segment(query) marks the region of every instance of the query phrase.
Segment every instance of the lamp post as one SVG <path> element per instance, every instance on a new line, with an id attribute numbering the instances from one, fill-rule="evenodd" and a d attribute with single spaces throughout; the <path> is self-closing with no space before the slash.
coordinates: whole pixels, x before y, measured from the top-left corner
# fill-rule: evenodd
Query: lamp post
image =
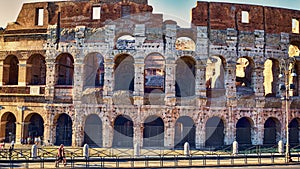
<path id="1" fill-rule="evenodd" d="M 290 106 L 290 99 L 289 92 L 295 88 L 294 84 L 291 82 L 289 78 L 297 76 L 297 75 L 294 71 L 294 65 L 296 61 L 294 57 L 290 57 L 287 59 L 281 59 L 280 64 L 280 72 L 281 70 L 279 77 L 280 78 L 284 77 L 284 85 L 281 84 L 280 86 L 280 90 L 285 92 L 285 96 L 282 97 L 285 101 L 286 126 L 285 125 L 286 133 L 286 145 L 285 156 L 286 162 L 291 162 L 292 160 L 290 155 L 289 138 L 289 124 Z"/>

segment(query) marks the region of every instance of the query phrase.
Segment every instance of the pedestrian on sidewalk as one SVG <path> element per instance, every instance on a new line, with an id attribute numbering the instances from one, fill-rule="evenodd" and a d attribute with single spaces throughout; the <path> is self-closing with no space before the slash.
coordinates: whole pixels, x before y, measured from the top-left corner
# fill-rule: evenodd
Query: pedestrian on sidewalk
<path id="1" fill-rule="evenodd" d="M 67 165 L 65 155 L 64 149 L 64 145 L 62 143 L 58 149 L 57 156 L 57 160 L 55 162 L 55 167 L 57 167 L 60 162 L 64 162 L 63 163 L 65 167 Z"/>

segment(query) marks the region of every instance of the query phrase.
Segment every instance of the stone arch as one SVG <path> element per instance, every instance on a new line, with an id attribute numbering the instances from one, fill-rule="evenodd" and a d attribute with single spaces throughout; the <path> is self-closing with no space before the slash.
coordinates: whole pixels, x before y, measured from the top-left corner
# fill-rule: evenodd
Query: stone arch
<path id="1" fill-rule="evenodd" d="M 33 54 L 35 55 L 31 55 L 27 61 L 27 65 L 26 76 L 27 76 L 26 80 L 29 85 L 45 85 L 46 83 L 46 63 L 45 59 L 42 55 L 38 54 Z"/>
<path id="2" fill-rule="evenodd" d="M 182 116 L 178 118 L 175 124 L 175 132 L 174 143 L 175 147 L 178 147 L 183 148 L 185 142 L 188 142 L 191 148 L 195 148 L 195 139 L 196 127 L 194 122 L 192 118 L 188 116 Z"/>
<path id="3" fill-rule="evenodd" d="M 3 68 L 3 84 L 6 85 L 18 85 L 19 67 L 19 61 L 16 55 L 10 55 L 5 58 Z"/>
<path id="4" fill-rule="evenodd" d="M 175 44 L 176 50 L 180 50 L 195 51 L 196 46 L 195 42 L 192 38 L 188 37 L 178 37 L 176 40 Z"/>
<path id="5" fill-rule="evenodd" d="M 224 132 L 224 128 L 225 128 L 223 120 L 220 117 L 214 116 L 210 118 L 209 118 L 206 123 L 205 128 L 205 138 L 206 136 L 205 142 L 205 146 L 212 147 L 216 147 L 223 146 L 224 144 L 224 136 L 225 136 Z"/>
<path id="6" fill-rule="evenodd" d="M 253 122 L 251 118 L 245 117 L 243 117 L 239 119 L 236 124 L 236 141 L 241 145 L 252 145 L 252 136 L 254 131 L 253 130 Z"/>
<path id="7" fill-rule="evenodd" d="M 25 119 L 24 120 L 25 125 L 24 128 L 24 134 L 23 141 L 28 143 L 29 144 L 33 144 L 35 138 L 40 138 L 42 142 L 43 141 L 44 133 L 44 120 L 42 116 L 40 114 L 36 113 L 32 113 L 28 115 L 27 115 Z"/>
<path id="8" fill-rule="evenodd" d="M 273 117 L 269 117 L 265 122 L 264 127 L 264 135 L 263 144 L 269 144 L 273 145 L 277 144 L 281 137 L 281 125 L 278 119 Z"/>
<path id="9" fill-rule="evenodd" d="M 1 133 L 0 131 L 1 140 L 6 142 L 10 142 L 14 140 L 15 142 L 16 136 L 16 118 L 14 114 L 10 112 L 7 112 L 3 114 L 1 118 Z"/>
<path id="10" fill-rule="evenodd" d="M 84 88 L 91 87 L 103 87 L 104 83 L 104 57 L 99 53 L 94 52 L 87 55 L 86 56 L 84 60 Z"/>
<path id="11" fill-rule="evenodd" d="M 176 81 L 175 86 L 176 93 L 176 97 L 183 97 L 194 96 L 195 94 L 195 83 L 196 67 L 195 69 L 196 61 L 191 57 L 186 56 L 179 58 L 176 62 L 176 73 L 175 77 Z"/>
<path id="12" fill-rule="evenodd" d="M 131 56 L 127 54 L 121 54 L 115 57 L 114 76 L 115 80 L 114 89 L 115 91 L 120 90 L 126 90 L 133 91 L 134 89 L 134 66 L 134 58 Z"/>
<path id="13" fill-rule="evenodd" d="M 73 56 L 67 53 L 62 53 L 57 57 L 55 62 L 56 64 L 56 84 L 59 85 L 71 85 L 73 84 L 74 70 L 74 61 Z"/>
<path id="14" fill-rule="evenodd" d="M 207 59 L 206 75 L 206 81 L 207 97 L 216 97 L 225 95 L 225 71 L 224 69 L 226 65 L 226 63 L 225 59 L 221 56 L 214 55 Z"/>
<path id="15" fill-rule="evenodd" d="M 124 115 L 118 115 L 114 122 L 114 127 L 113 146 L 116 147 L 125 147 L 132 148 L 133 146 L 133 123 L 132 119 L 128 116 Z"/>
<path id="16" fill-rule="evenodd" d="M 263 71 L 264 77 L 264 86 L 265 96 L 268 97 L 275 97 L 278 90 L 278 84 L 279 78 L 278 78 L 280 73 L 279 69 L 279 64 L 278 60 L 271 58 L 270 58 L 266 60 L 264 64 L 264 73 Z"/>
<path id="17" fill-rule="evenodd" d="M 121 35 L 120 33 L 118 37 L 117 35 L 116 42 L 116 49 L 121 50 L 134 50 L 135 48 L 135 37 L 134 37 L 130 34 L 126 33 L 122 33 Z"/>
<path id="18" fill-rule="evenodd" d="M 57 116 L 57 120 L 55 121 L 56 129 L 56 138 L 55 145 L 65 144 L 63 145 L 67 146 L 71 146 L 72 144 L 72 120 L 70 116 L 68 114 L 64 113 Z"/>
<path id="19" fill-rule="evenodd" d="M 103 140 L 102 132 L 103 134 L 102 125 L 102 121 L 100 117 L 96 114 L 92 114 L 88 115 L 85 121 L 84 132 L 84 144 L 88 144 L 91 147 L 102 147 L 103 143 L 102 144 Z"/>
<path id="20" fill-rule="evenodd" d="M 157 116 L 148 116 L 144 122 L 143 137 L 143 146 L 146 147 L 164 147 L 164 124 L 163 119 Z"/>
<path id="21" fill-rule="evenodd" d="M 289 144 L 292 145 L 299 145 L 300 141 L 300 118 L 295 118 L 291 120 L 288 127 L 289 127 Z"/>
<path id="22" fill-rule="evenodd" d="M 241 57 L 237 60 L 236 71 L 236 86 L 239 87 L 244 87 L 249 88 L 253 90 L 252 88 L 253 84 L 253 80 L 252 79 L 253 73 L 255 66 L 253 59 L 249 57 Z"/>

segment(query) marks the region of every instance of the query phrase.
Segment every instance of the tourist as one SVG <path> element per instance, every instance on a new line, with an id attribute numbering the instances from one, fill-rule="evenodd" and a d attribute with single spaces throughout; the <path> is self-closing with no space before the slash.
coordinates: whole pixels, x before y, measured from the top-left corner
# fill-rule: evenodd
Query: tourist
<path id="1" fill-rule="evenodd" d="M 64 146 L 62 143 L 58 149 L 57 156 L 57 160 L 55 162 L 55 167 L 57 167 L 60 162 L 64 162 L 63 163 L 65 167 L 67 163 L 66 162 L 65 154 L 64 150 Z"/>

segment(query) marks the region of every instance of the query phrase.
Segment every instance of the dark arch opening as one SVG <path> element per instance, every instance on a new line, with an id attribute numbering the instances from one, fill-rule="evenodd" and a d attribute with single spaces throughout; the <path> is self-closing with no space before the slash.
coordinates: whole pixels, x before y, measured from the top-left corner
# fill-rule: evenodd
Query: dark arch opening
<path id="1" fill-rule="evenodd" d="M 74 65 L 73 66 L 74 62 L 73 57 L 69 54 L 61 54 L 61 55 L 57 57 L 56 62 L 56 72 L 57 80 L 56 84 L 59 85 L 72 85 L 73 83 Z"/>
<path id="2" fill-rule="evenodd" d="M 242 144 L 246 145 L 250 145 L 252 144 L 251 139 L 251 127 L 252 127 L 250 122 L 248 118 L 244 117 L 240 119 L 239 119 L 236 125 L 236 140 L 238 143 L 239 144 L 244 145 Z"/>
<path id="3" fill-rule="evenodd" d="M 19 62 L 17 57 L 13 55 L 6 57 L 5 61 L 4 59 L 3 77 L 3 83 L 6 85 L 18 85 L 19 67 Z"/>
<path id="4" fill-rule="evenodd" d="M 175 135 L 174 139 L 175 147 L 178 148 L 183 148 L 185 142 L 188 142 L 191 148 L 195 148 L 195 136 L 196 128 L 194 122 L 191 118 L 187 116 L 182 116 L 184 117 L 180 117 L 176 122 L 175 127 Z"/>
<path id="5" fill-rule="evenodd" d="M 85 76 L 84 85 L 86 87 L 103 87 L 104 83 L 104 60 L 103 56 L 98 53 L 91 53 L 86 56 L 84 63 L 84 78 Z"/>
<path id="6" fill-rule="evenodd" d="M 154 116 L 149 116 L 144 122 L 143 142 L 143 146 L 146 147 L 164 147 L 164 125 L 163 121 L 160 117 Z"/>
<path id="7" fill-rule="evenodd" d="M 120 90 L 126 90 L 133 91 L 134 89 L 134 60 L 132 56 L 126 54 L 122 54 L 115 59 L 115 66 L 114 70 L 115 80 L 115 87 L 114 89 L 115 91 Z"/>
<path id="8" fill-rule="evenodd" d="M 24 142 L 26 138 L 26 140 L 28 144 L 33 144 L 35 139 L 36 138 L 40 138 L 42 142 L 44 134 L 44 121 L 42 117 L 38 114 L 36 113 L 32 113 L 34 114 L 30 114 L 25 120 L 25 127 Z"/>
<path id="9" fill-rule="evenodd" d="M 176 83 L 175 87 L 176 93 L 176 97 L 183 97 L 194 96 L 195 94 L 195 64 L 196 64 L 194 60 L 191 58 L 186 56 L 179 58 L 176 62 Z"/>
<path id="10" fill-rule="evenodd" d="M 299 122 L 300 120 L 296 118 L 294 118 L 289 124 L 289 144 L 292 145 L 298 145 L 299 143 Z"/>
<path id="11" fill-rule="evenodd" d="M 4 136 L 4 141 L 6 142 L 10 142 L 14 140 L 15 142 L 16 136 L 16 118 L 13 113 L 9 112 L 8 112 L 4 114 L 1 119 L 1 134 L 3 138 Z M 3 131 L 3 136 L 2 134 Z"/>
<path id="12" fill-rule="evenodd" d="M 27 72 L 26 71 L 27 77 L 27 81 L 29 85 L 45 85 L 46 83 L 46 64 L 45 59 L 43 56 L 39 55 L 32 55 L 29 59 L 27 63 L 28 63 Z"/>
<path id="13" fill-rule="evenodd" d="M 264 126 L 264 135 L 263 144 L 268 144 L 272 145 L 277 144 L 277 141 L 279 141 L 278 136 L 279 134 L 280 136 L 280 126 L 276 120 L 277 119 L 272 118 L 268 118 L 265 123 Z"/>
<path id="14" fill-rule="evenodd" d="M 133 123 L 130 117 L 126 116 L 118 116 L 115 120 L 114 127 L 113 147 L 133 147 Z"/>
<path id="15" fill-rule="evenodd" d="M 67 146 L 71 146 L 72 144 L 72 121 L 69 115 L 65 114 L 61 114 L 58 119 L 57 121 L 56 128 L 56 141 L 55 145 L 65 144 L 63 145 Z"/>
<path id="16" fill-rule="evenodd" d="M 95 114 L 93 114 L 88 116 L 85 122 L 84 133 L 84 144 L 88 144 L 91 147 L 102 147 L 102 122 L 100 118 Z"/>
<path id="17" fill-rule="evenodd" d="M 206 123 L 206 139 L 205 146 L 210 147 L 219 147 L 224 145 L 224 123 L 222 119 L 218 117 L 211 117 L 213 118 L 209 118 Z"/>

